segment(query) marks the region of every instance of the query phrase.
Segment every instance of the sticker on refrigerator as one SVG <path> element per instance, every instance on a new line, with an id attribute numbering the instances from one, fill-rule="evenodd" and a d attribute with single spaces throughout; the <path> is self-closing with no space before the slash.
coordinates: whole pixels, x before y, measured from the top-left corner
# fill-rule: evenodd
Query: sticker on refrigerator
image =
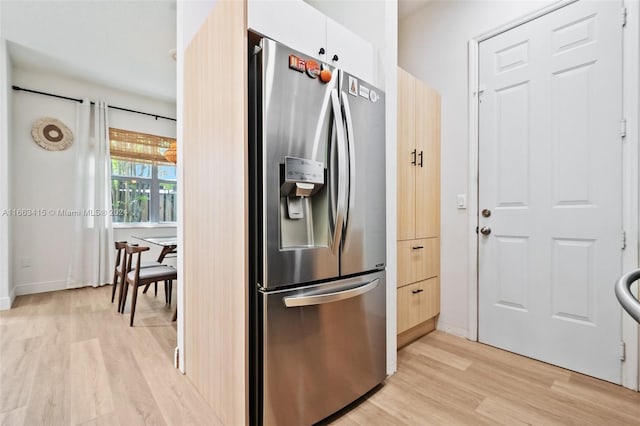
<path id="1" fill-rule="evenodd" d="M 370 92 L 369 88 L 365 87 L 364 85 L 360 84 L 359 93 L 360 96 L 365 98 L 369 100 Z"/>
<path id="2" fill-rule="evenodd" d="M 369 97 L 370 101 L 376 103 L 379 98 L 377 94 L 374 90 L 370 90 Z"/>
<path id="3" fill-rule="evenodd" d="M 306 72 L 308 76 L 315 79 L 316 78 L 320 75 L 320 67 L 319 63 L 313 60 L 307 60 L 306 63 Z"/>
<path id="4" fill-rule="evenodd" d="M 351 76 L 350 75 L 348 80 L 349 82 L 349 94 L 353 95 L 354 96 L 358 96 L 358 80 L 355 78 Z"/>
<path id="5" fill-rule="evenodd" d="M 289 68 L 304 73 L 306 68 L 306 62 L 304 59 L 300 58 L 295 55 L 289 55 Z"/>

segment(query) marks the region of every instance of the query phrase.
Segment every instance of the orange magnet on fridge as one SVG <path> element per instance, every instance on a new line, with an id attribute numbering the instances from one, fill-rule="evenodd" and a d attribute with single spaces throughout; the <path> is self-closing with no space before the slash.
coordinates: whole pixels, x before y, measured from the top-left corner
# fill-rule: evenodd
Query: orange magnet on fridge
<path id="1" fill-rule="evenodd" d="M 323 83 L 327 83 L 331 81 L 332 75 L 332 74 L 331 70 L 327 68 L 323 65 L 319 75 L 320 79 Z"/>

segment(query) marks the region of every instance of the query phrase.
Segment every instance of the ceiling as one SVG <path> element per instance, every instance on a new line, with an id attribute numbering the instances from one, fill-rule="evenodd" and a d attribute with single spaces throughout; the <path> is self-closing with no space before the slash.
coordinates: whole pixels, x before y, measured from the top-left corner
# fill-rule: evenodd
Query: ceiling
<path id="1" fill-rule="evenodd" d="M 398 0 L 398 18 L 401 19 L 407 17 L 407 16 L 425 6 L 428 2 L 433 0 Z"/>
<path id="2" fill-rule="evenodd" d="M 85 0 L 79 1 L 57 0 L 0 0 L 0 36 L 10 41 L 10 51 L 13 63 L 18 66 L 43 69 L 98 83 L 118 89 L 162 100 L 176 102 L 176 64 L 168 51 L 176 47 L 176 0 Z M 429 0 L 398 0 L 398 18 L 402 19 L 423 7 Z"/>
<path id="3" fill-rule="evenodd" d="M 176 47 L 176 9 L 175 0 L 134 1 L 110 0 L 88 0 L 78 1 L 56 0 L 43 1 L 25 0 L 0 0 L 0 35 L 11 42 L 10 51 L 12 60 L 15 65 L 55 71 L 130 92 L 166 101 L 176 101 L 176 64 L 168 51 Z"/>

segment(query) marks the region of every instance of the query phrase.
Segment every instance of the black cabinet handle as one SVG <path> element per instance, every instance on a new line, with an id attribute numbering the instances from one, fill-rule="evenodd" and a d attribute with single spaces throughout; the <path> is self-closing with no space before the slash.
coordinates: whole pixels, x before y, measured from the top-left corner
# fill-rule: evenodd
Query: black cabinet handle
<path id="1" fill-rule="evenodd" d="M 411 163 L 412 165 L 416 165 L 416 151 L 417 153 L 416 149 L 414 149 L 411 154 L 412 155 L 412 159 Z"/>
<path id="2" fill-rule="evenodd" d="M 415 250 L 422 249 L 425 247 L 423 246 L 413 246 L 412 249 Z"/>
<path id="3" fill-rule="evenodd" d="M 425 291 L 422 289 L 415 289 L 417 290 L 412 290 L 412 293 L 415 294 Z"/>
<path id="4" fill-rule="evenodd" d="M 419 166 L 422 167 L 423 167 L 423 151 L 421 150 L 419 154 L 418 154 L 420 158 Z"/>
<path id="5" fill-rule="evenodd" d="M 334 54 L 332 58 L 332 61 L 338 61 L 339 59 L 338 55 L 336 54 Z"/>
<path id="6" fill-rule="evenodd" d="M 325 54 L 325 50 L 322 46 L 319 51 L 319 55 L 323 55 Z"/>

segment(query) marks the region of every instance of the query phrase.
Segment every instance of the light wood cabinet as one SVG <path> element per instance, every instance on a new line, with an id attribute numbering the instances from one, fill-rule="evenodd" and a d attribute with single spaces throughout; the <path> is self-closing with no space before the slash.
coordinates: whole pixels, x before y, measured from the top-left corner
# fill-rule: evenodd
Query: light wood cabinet
<path id="1" fill-rule="evenodd" d="M 398 243 L 398 347 L 435 328 L 435 317 L 439 314 L 440 300 L 439 268 L 440 258 L 440 97 L 438 93 L 402 69 L 398 69 L 398 138 L 397 149 Z"/>
<path id="2" fill-rule="evenodd" d="M 440 97 L 437 92 L 403 70 L 398 69 L 398 152 L 397 156 L 398 166 L 398 240 L 438 237 L 440 233 Z"/>
<path id="3" fill-rule="evenodd" d="M 398 333 L 402 333 L 434 317 L 439 313 L 440 305 L 440 293 L 439 278 L 434 278 L 405 286 L 398 289 L 398 321 L 397 323 Z"/>
<path id="4" fill-rule="evenodd" d="M 400 287 L 415 282 L 434 277 L 439 275 L 440 253 L 439 238 L 431 238 L 427 239 L 423 239 L 400 241 L 398 243 L 398 275 L 397 286 Z"/>

